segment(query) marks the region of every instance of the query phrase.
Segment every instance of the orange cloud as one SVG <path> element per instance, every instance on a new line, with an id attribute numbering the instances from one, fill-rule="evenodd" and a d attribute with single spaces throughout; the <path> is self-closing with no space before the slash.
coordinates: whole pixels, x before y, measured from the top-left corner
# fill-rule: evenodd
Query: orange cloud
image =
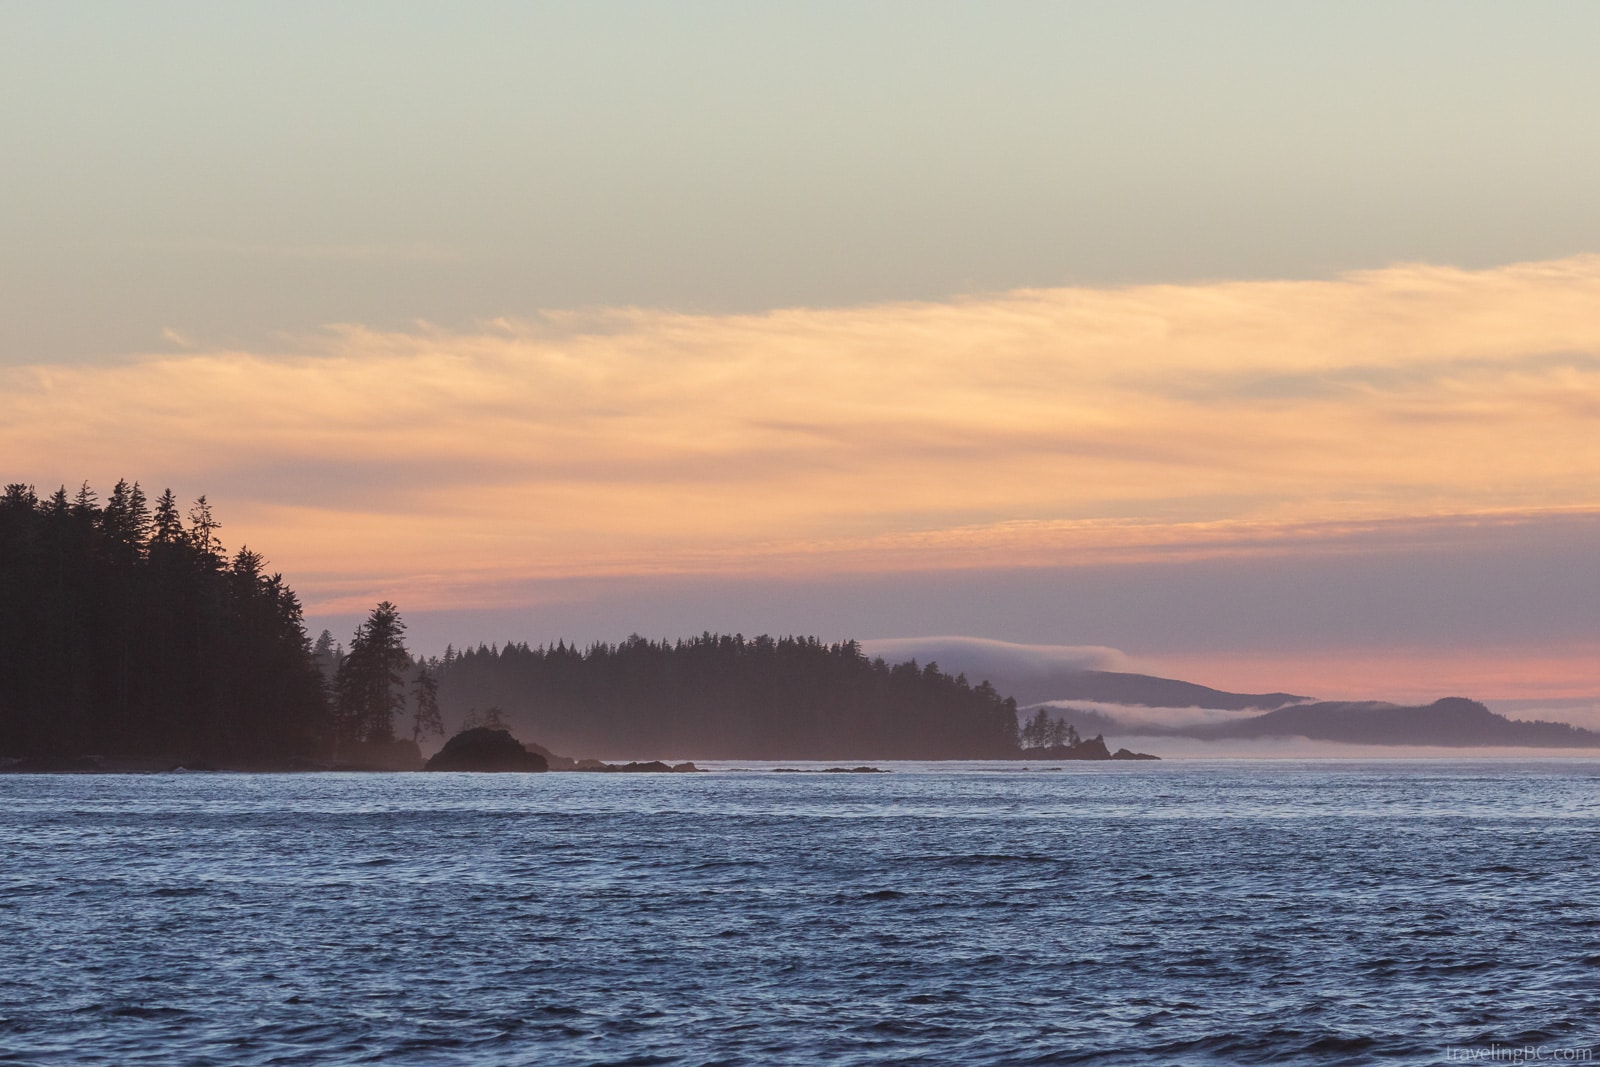
<path id="1" fill-rule="evenodd" d="M 709 316 L 629 309 L 494 321 L 474 333 L 336 328 L 273 352 L 205 351 L 143 356 L 112 365 L 23 367 L 0 372 L 0 447 L 14 478 L 41 481 L 135 476 L 221 501 L 229 542 L 259 544 L 323 607 L 401 593 L 416 607 L 490 603 L 507 579 L 585 574 L 938 568 L 1067 564 L 1170 553 L 1335 550 L 1355 529 L 1589 512 L 1600 506 L 1600 256 L 1475 271 L 1409 265 L 1322 281 L 1021 291 L 932 303 Z"/>

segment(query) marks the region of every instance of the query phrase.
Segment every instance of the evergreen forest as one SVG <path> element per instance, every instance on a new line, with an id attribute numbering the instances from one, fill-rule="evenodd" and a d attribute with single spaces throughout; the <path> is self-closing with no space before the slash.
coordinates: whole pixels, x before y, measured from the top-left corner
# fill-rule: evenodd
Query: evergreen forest
<path id="1" fill-rule="evenodd" d="M 203 495 L 184 509 L 168 489 L 151 502 L 138 483 L 119 481 L 104 500 L 88 485 L 42 496 L 29 484 L 9 484 L 0 495 L 0 758 L 40 760 L 95 756 L 239 767 L 311 768 L 376 763 L 468 724 L 501 724 L 552 750 L 583 756 L 815 759 L 973 758 L 1014 756 L 1019 744 L 1015 702 L 992 689 L 914 662 L 894 665 L 866 657 L 854 642 L 824 644 L 813 638 L 710 634 L 671 642 L 632 637 L 619 644 L 480 647 L 424 660 L 407 651 L 400 611 L 387 601 L 375 607 L 345 645 L 326 631 L 310 642 L 297 594 L 248 547 L 225 553 L 218 520 Z"/>
<path id="2" fill-rule="evenodd" d="M 985 682 L 974 686 L 929 665 L 868 659 L 855 642 L 824 644 L 813 638 L 704 634 L 692 639 L 652 642 L 636 635 L 617 645 L 600 643 L 581 650 L 562 643 L 540 649 L 518 644 L 446 653 L 436 666 L 443 705 L 452 714 L 490 708 L 552 750 L 611 758 L 876 759 L 1004 758 L 1018 749 L 1016 705 Z"/>
<path id="3" fill-rule="evenodd" d="M 183 513 L 169 490 L 150 503 L 139 485 L 120 480 L 103 504 L 86 484 L 71 498 L 64 488 L 41 499 L 29 485 L 11 484 L 0 497 L 0 755 L 50 757 L 108 754 L 200 761 L 277 762 L 312 756 L 328 723 L 322 678 L 309 656 L 298 598 L 278 574 L 267 574 L 263 557 L 247 548 L 225 555 L 211 507 L 203 496 Z"/>

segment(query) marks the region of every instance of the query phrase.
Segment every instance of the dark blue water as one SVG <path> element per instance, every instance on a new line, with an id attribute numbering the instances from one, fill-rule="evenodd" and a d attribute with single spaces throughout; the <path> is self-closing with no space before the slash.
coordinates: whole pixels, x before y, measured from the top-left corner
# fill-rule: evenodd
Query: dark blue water
<path id="1" fill-rule="evenodd" d="M 0 776 L 0 1062 L 48 1064 L 659 1064 L 1450 1063 L 1471 1052 L 1545 1047 L 1548 1062 L 1572 1062 L 1600 1044 L 1600 762 L 1238 762 L 1073 765 L 1056 772 L 900 765 L 889 775 L 787 775 L 762 770 L 691 775 Z"/>

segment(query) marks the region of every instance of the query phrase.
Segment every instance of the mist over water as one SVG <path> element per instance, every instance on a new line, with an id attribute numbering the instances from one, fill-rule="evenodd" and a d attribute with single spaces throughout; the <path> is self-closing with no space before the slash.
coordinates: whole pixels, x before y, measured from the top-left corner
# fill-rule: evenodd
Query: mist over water
<path id="1" fill-rule="evenodd" d="M 1201 761 L 1230 760 L 1272 761 L 1313 760 L 1331 763 L 1358 761 L 1422 761 L 1447 763 L 1464 759 L 1521 761 L 1568 760 L 1595 752 L 1587 749 L 1490 746 L 1363 744 L 1317 740 L 1293 736 L 1206 740 L 1168 735 L 1149 736 L 1131 733 L 1106 736 L 1107 745 L 1158 754 L 1163 760 Z"/>
<path id="2" fill-rule="evenodd" d="M 768 764 L 727 764 L 705 775 L 0 776 L 0 1062 L 37 1064 L 342 1063 L 457 1064 L 1447 1062 L 1448 1049 L 1499 1045 L 1591 1046 L 1600 987 L 1600 907 L 1592 877 L 1600 845 L 1600 760 L 1180 762 L 1021 768 L 1002 764 L 890 764 L 892 775 L 774 774 Z"/>

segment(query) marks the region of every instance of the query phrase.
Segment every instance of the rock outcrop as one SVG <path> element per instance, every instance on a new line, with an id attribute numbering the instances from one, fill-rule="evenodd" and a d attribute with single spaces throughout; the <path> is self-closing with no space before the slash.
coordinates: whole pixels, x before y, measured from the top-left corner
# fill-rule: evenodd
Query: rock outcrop
<path id="1" fill-rule="evenodd" d="M 661 761 L 631 762 L 625 764 L 610 764 L 594 759 L 577 760 L 571 769 L 584 772 L 619 773 L 650 773 L 697 772 L 698 768 L 690 761 L 671 765 Z"/>
<path id="2" fill-rule="evenodd" d="M 549 764 L 543 756 L 529 751 L 506 730 L 476 727 L 461 732 L 449 739 L 443 748 L 428 761 L 424 769 L 428 771 L 522 772 L 543 772 L 549 770 Z"/>

